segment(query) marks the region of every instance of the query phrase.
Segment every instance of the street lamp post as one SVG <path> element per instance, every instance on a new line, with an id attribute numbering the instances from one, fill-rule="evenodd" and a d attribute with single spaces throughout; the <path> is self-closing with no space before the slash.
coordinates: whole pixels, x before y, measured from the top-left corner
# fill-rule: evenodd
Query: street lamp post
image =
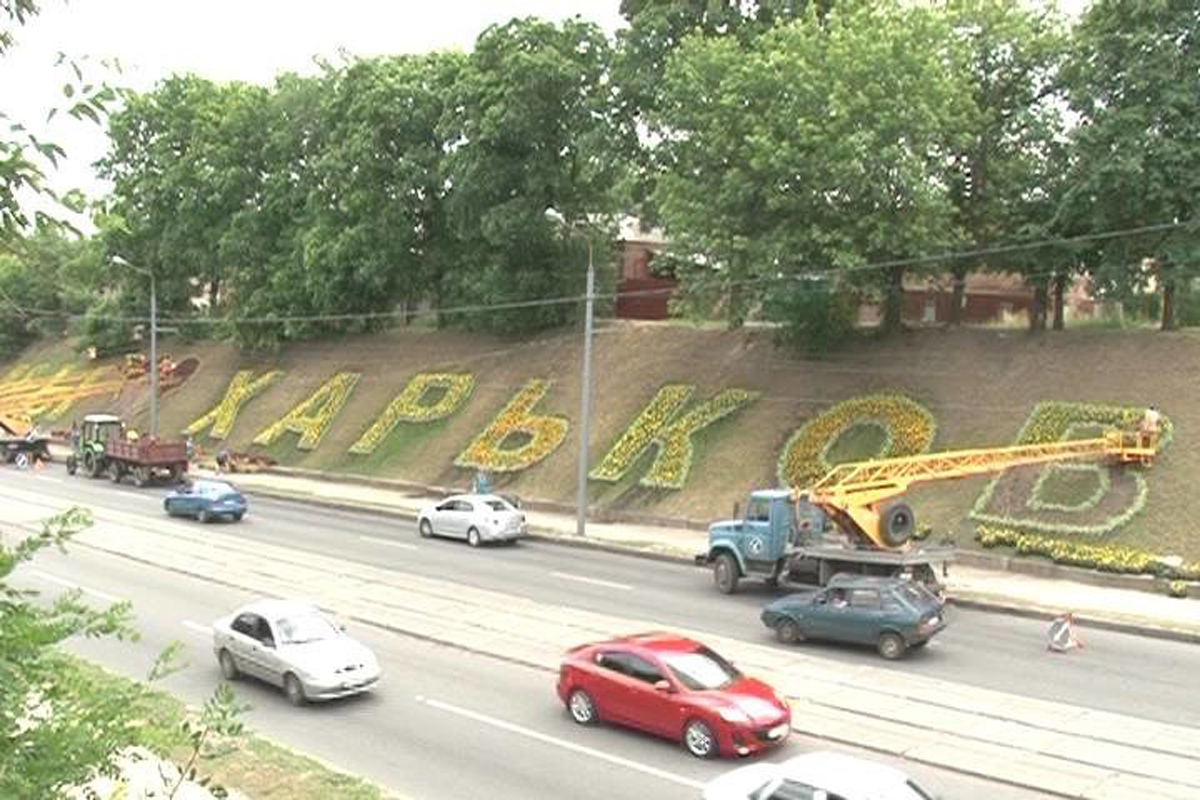
<path id="1" fill-rule="evenodd" d="M 158 434 L 159 369 L 157 355 L 157 317 L 156 282 L 153 272 L 146 270 L 150 280 L 150 379 L 150 439 L 157 439 Z"/>
<path id="2" fill-rule="evenodd" d="M 586 532 L 588 452 L 590 425 L 591 363 L 593 335 L 594 272 L 593 261 L 593 246 L 590 236 L 587 240 L 588 256 L 586 287 L 584 347 L 581 386 L 581 416 L 577 489 L 577 536 L 584 537 Z"/>
<path id="3" fill-rule="evenodd" d="M 153 271 L 144 268 L 136 267 L 120 256 L 114 256 L 111 261 L 120 266 L 128 268 L 147 276 L 150 281 L 150 349 L 148 370 L 150 375 L 150 437 L 156 439 L 158 435 L 158 416 L 159 370 L 157 360 L 157 312 L 156 281 Z"/>
<path id="4" fill-rule="evenodd" d="M 577 535 L 583 538 L 586 534 L 587 510 L 588 447 L 590 434 L 591 369 L 594 311 L 594 280 L 593 242 L 588 230 L 570 223 L 555 209 L 547 208 L 545 216 L 566 232 L 583 238 L 588 249 L 585 308 L 584 344 L 581 383 L 579 450 L 577 469 L 577 489 L 576 493 L 577 513 Z"/>

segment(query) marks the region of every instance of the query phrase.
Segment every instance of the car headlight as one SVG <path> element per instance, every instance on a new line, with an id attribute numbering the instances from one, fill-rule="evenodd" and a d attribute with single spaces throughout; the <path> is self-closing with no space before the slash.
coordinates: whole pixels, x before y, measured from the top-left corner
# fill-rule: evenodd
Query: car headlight
<path id="1" fill-rule="evenodd" d="M 718 712 L 721 718 L 726 722 L 738 724 L 749 724 L 751 720 L 745 712 L 738 708 L 734 707 L 728 708 L 721 708 Z"/>

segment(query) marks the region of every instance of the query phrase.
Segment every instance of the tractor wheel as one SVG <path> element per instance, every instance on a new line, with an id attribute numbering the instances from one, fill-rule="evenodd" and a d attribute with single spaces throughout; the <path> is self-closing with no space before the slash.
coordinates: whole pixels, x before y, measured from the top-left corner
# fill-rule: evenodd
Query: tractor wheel
<path id="1" fill-rule="evenodd" d="M 722 553 L 714 560 L 714 580 L 719 592 L 726 594 L 733 594 L 737 592 L 740 575 L 740 571 L 736 559 L 729 553 Z"/>
<path id="2" fill-rule="evenodd" d="M 900 547 L 911 539 L 915 530 L 915 522 L 913 513 L 910 507 L 904 503 L 894 503 L 885 508 L 880 518 L 880 526 L 882 538 L 886 544 L 892 547 Z"/>
<path id="3" fill-rule="evenodd" d="M 77 461 L 75 455 L 70 455 L 66 461 L 66 468 L 68 475 L 75 475 L 77 468 Z"/>
<path id="4" fill-rule="evenodd" d="M 124 472 L 119 462 L 115 461 L 109 463 L 108 471 L 111 481 L 116 484 L 120 483 L 123 477 Z"/>
<path id="5" fill-rule="evenodd" d="M 85 471 L 90 478 L 96 478 L 100 476 L 103 470 L 103 460 L 93 453 L 89 452 L 84 456 L 84 465 Z"/>

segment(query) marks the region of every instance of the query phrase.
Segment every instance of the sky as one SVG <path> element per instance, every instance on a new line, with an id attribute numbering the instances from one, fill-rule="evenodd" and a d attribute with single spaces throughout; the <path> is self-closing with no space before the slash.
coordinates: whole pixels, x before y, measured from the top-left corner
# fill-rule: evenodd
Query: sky
<path id="1" fill-rule="evenodd" d="M 88 77 L 109 74 L 111 82 L 144 91 L 169 74 L 191 72 L 217 81 L 240 80 L 268 84 L 281 72 L 313 73 L 315 54 L 337 60 L 340 52 L 366 56 L 451 49 L 469 51 L 477 35 L 488 26 L 526 15 L 557 21 L 578 15 L 612 33 L 621 23 L 617 0 L 336 0 L 41 0 L 42 12 L 16 33 L 17 44 L 0 62 L 0 111 L 43 133 L 66 148 L 69 159 L 50 183 L 60 190 L 81 186 L 93 196 L 105 188 L 93 177 L 90 165 L 104 154 L 106 138 L 101 126 L 62 120 L 43 127 L 50 106 L 63 101 L 64 67 L 54 67 L 59 51 L 86 62 Z M 101 61 L 119 58 L 122 74 L 105 73 Z"/>

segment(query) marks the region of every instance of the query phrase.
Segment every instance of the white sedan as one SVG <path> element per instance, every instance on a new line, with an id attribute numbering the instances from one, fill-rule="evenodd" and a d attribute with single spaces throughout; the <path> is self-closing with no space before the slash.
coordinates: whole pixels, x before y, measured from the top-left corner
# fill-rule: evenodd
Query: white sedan
<path id="1" fill-rule="evenodd" d="M 452 496 L 436 504 L 422 508 L 418 518 L 418 529 L 422 537 L 443 536 L 465 539 L 472 548 L 486 542 L 506 541 L 511 542 L 527 535 L 527 526 L 524 514 L 503 497 L 491 494 L 465 494 Z"/>
<path id="2" fill-rule="evenodd" d="M 882 764 L 835 752 L 819 751 L 795 757 L 781 763 L 758 763 L 736 769 L 709 782 L 703 790 L 703 800 L 931 800 L 934 796 L 901 771 Z"/>
<path id="3" fill-rule="evenodd" d="M 379 682 L 381 670 L 375 655 L 365 646 L 347 635 L 342 627 L 312 605 L 296 601 L 265 599 L 256 601 L 213 623 L 213 648 L 224 678 L 233 680 L 244 674 L 283 688 L 288 700 L 297 706 L 309 701 L 334 699 L 368 691 Z"/>

